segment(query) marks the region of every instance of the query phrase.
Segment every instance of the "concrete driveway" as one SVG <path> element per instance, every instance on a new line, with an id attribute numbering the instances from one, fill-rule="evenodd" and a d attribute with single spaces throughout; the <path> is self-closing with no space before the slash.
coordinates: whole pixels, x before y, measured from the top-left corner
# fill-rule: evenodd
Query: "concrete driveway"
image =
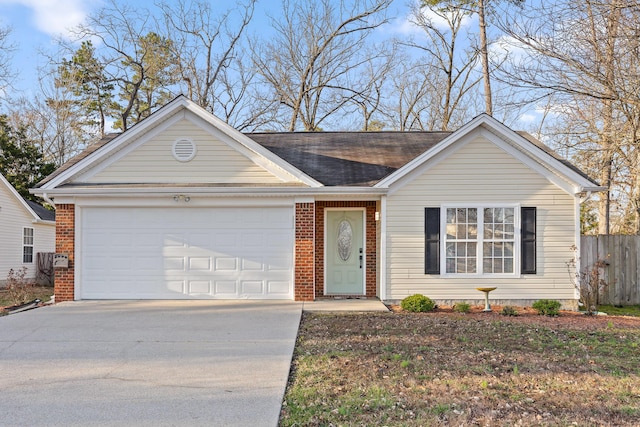
<path id="1" fill-rule="evenodd" d="M 58 304 L 0 318 L 0 424 L 18 426 L 215 426 L 276 426 L 284 393 L 303 304 L 288 301 L 89 301 Z"/>

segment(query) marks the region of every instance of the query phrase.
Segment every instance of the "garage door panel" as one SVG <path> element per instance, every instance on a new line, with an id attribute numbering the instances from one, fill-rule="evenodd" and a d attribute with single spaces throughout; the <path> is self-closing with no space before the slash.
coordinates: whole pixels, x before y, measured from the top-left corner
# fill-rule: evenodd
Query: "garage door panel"
<path id="1" fill-rule="evenodd" d="M 165 209 L 83 208 L 82 216 L 81 298 L 144 298 L 167 299 L 194 298 L 254 298 L 258 299 L 281 298 L 292 299 L 293 292 L 293 208 L 215 208 Z"/>

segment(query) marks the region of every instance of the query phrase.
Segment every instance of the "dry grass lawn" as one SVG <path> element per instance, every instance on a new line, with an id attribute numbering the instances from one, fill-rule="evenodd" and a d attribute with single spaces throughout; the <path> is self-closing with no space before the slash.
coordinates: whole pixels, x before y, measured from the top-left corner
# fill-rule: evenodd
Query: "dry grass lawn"
<path id="1" fill-rule="evenodd" d="M 281 426 L 519 426 L 640 426 L 640 318 L 613 316 L 604 317 L 565 313 L 555 319 L 529 313 L 516 317 L 501 316 L 498 312 L 461 314 L 442 312 L 416 314 L 403 312 L 355 314 L 331 313 L 304 313 L 280 421 Z"/>

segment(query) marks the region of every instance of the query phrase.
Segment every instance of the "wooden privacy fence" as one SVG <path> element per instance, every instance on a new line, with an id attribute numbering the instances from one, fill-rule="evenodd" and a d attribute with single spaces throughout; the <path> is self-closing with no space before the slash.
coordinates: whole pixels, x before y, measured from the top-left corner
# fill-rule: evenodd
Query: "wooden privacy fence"
<path id="1" fill-rule="evenodd" d="M 581 236 L 581 271 L 594 265 L 597 260 L 605 260 L 608 264 L 604 269 L 602 280 L 609 284 L 599 295 L 599 304 L 627 305 L 640 305 L 640 235 L 598 235 L 596 236 Z"/>

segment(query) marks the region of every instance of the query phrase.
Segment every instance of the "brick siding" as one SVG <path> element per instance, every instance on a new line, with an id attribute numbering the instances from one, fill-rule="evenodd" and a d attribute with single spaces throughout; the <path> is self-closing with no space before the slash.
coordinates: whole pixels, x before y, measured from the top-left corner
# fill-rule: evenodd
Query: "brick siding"
<path id="1" fill-rule="evenodd" d="M 295 262 L 294 299 L 297 301 L 314 301 L 314 240 L 315 236 L 314 227 L 315 207 L 315 203 L 296 203 L 295 222 Z"/>
<path id="2" fill-rule="evenodd" d="M 70 301 L 74 300 L 74 259 L 75 237 L 75 205 L 71 204 L 61 204 L 56 206 L 56 253 L 66 254 L 69 258 L 69 268 L 55 268 L 55 280 L 54 291 L 56 303 L 66 301 Z"/>

